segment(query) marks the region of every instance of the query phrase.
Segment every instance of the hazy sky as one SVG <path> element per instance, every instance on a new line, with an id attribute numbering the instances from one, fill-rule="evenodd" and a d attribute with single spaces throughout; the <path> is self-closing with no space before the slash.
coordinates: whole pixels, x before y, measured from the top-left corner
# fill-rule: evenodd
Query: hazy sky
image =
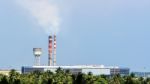
<path id="1" fill-rule="evenodd" d="M 112 66 L 116 65 L 122 67 L 129 67 L 133 71 L 146 71 L 150 70 L 150 65 L 149 61 L 150 57 L 150 0 L 56 0 L 55 3 L 59 6 L 60 10 L 59 11 L 59 15 L 61 19 L 60 30 L 57 36 L 57 65 L 74 65 L 87 64 L 94 65 L 103 64 L 107 66 Z M 41 47 L 43 50 L 43 54 L 41 57 L 41 64 L 47 64 L 48 60 L 47 52 L 48 36 L 42 28 L 32 16 L 14 0 L 0 0 L 0 53 L 1 51 L 0 60 L 0 68 L 7 67 L 15 67 L 19 68 L 23 65 L 28 65 L 30 66 L 34 64 L 34 57 L 32 51 L 33 47 Z"/>

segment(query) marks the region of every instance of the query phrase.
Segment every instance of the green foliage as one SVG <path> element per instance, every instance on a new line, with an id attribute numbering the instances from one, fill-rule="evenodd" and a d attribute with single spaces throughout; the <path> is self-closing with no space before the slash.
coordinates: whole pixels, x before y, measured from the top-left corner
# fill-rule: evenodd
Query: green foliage
<path id="1" fill-rule="evenodd" d="M 64 69 L 58 68 L 55 73 L 54 73 L 50 71 L 43 72 L 37 71 L 31 72 L 33 73 L 24 74 L 20 74 L 14 70 L 11 70 L 9 74 L 9 76 L 4 75 L 0 74 L 0 84 L 150 84 L 150 78 L 147 78 L 145 79 L 141 77 L 139 78 L 135 76 L 135 75 L 131 73 L 129 76 L 125 76 L 123 77 L 118 74 L 114 75 L 113 77 L 109 77 L 105 75 L 97 75 L 99 76 L 93 75 L 90 71 L 88 74 L 80 73 L 76 74 L 72 74 L 69 70 L 64 70 L 66 71 L 62 70 Z"/>
<path id="2" fill-rule="evenodd" d="M 1 74 L 0 84 L 9 84 L 8 79 L 8 77 L 3 75 L 3 77 Z"/>

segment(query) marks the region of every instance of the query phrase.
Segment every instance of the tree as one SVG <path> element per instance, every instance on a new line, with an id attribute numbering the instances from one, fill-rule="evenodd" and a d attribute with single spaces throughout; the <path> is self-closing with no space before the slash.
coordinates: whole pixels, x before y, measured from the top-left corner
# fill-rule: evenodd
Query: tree
<path id="1" fill-rule="evenodd" d="M 94 84 L 108 84 L 108 83 L 104 78 L 98 77 L 100 78 L 97 78 Z"/>
<path id="2" fill-rule="evenodd" d="M 65 84 L 72 84 L 73 83 L 72 74 L 71 75 L 70 70 L 66 70 L 65 73 Z"/>
<path id="3" fill-rule="evenodd" d="M 80 72 L 77 74 L 77 76 L 75 82 L 75 84 L 85 84 L 84 81 L 85 81 L 83 77 L 84 74 Z"/>
<path id="4" fill-rule="evenodd" d="M 64 70 L 60 68 L 59 67 L 56 71 L 56 73 L 54 73 L 50 71 L 43 72 L 37 71 L 31 72 L 33 73 L 24 74 L 20 74 L 14 70 L 11 70 L 9 74 L 9 76 L 4 75 L 0 74 L 0 84 L 150 84 L 150 78 L 147 78 L 145 79 L 141 77 L 137 77 L 133 74 L 131 74 L 128 76 L 123 76 L 123 78 L 120 74 L 116 74 L 116 75 L 112 77 L 108 77 L 104 75 L 94 75 L 90 72 L 87 74 L 85 74 L 81 72 L 77 73 L 79 74 L 74 74 L 70 73 L 69 69 L 64 71 Z"/>
<path id="5" fill-rule="evenodd" d="M 47 71 L 43 73 L 41 77 L 42 78 L 41 81 L 42 79 L 42 84 L 53 84 L 53 77 L 54 73 L 49 70 L 47 70 Z"/>
<path id="6" fill-rule="evenodd" d="M 119 78 L 116 74 L 110 81 L 109 84 L 121 84 L 119 80 Z"/>
<path id="7" fill-rule="evenodd" d="M 8 77 L 3 75 L 3 77 L 1 74 L 1 77 L 0 84 L 9 84 L 8 79 Z"/>
<path id="8" fill-rule="evenodd" d="M 17 70 L 12 69 L 9 73 L 9 83 L 11 84 L 15 84 L 15 81 L 18 80 L 19 80 L 19 75 L 21 75 L 17 72 L 15 71 Z"/>

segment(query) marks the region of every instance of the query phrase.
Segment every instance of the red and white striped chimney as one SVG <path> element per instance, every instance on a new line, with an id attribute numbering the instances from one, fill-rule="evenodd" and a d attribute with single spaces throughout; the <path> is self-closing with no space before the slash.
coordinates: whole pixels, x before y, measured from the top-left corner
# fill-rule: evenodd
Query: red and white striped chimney
<path id="1" fill-rule="evenodd" d="M 48 66 L 52 66 L 52 36 L 49 36 L 48 51 Z"/>
<path id="2" fill-rule="evenodd" d="M 54 56 L 53 61 L 53 65 L 56 66 L 56 34 L 54 34 Z"/>

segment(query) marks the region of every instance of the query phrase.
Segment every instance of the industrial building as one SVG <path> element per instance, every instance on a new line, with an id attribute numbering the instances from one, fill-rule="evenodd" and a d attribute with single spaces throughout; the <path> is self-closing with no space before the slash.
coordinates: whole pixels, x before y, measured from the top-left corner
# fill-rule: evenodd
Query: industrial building
<path id="1" fill-rule="evenodd" d="M 7 75 L 7 77 L 12 69 L 0 69 L 0 74 Z M 17 70 L 16 71 L 16 72 L 21 73 L 21 71 Z"/>
<path id="2" fill-rule="evenodd" d="M 29 73 L 34 71 L 37 70 L 41 71 L 42 72 L 49 70 L 53 72 L 55 72 L 59 67 L 63 69 L 65 72 L 65 70 L 69 70 L 72 74 L 78 74 L 80 72 L 87 74 L 87 73 L 92 72 L 94 76 L 95 75 L 107 75 L 109 76 L 117 74 L 124 75 L 128 75 L 129 73 L 129 68 L 125 68 L 113 67 L 106 67 L 103 65 L 83 65 L 67 66 L 57 66 L 56 63 L 56 35 L 54 35 L 54 39 L 53 40 L 53 36 L 49 36 L 48 39 L 48 66 L 41 66 L 40 63 L 40 57 L 42 53 L 42 49 L 40 48 L 33 48 L 33 53 L 35 57 L 35 62 L 34 66 L 23 66 L 21 70 L 23 74 Z"/>
<path id="3" fill-rule="evenodd" d="M 87 74 L 87 73 L 92 72 L 94 76 L 95 75 L 106 75 L 111 76 L 117 74 L 119 74 L 123 76 L 125 75 L 129 75 L 129 68 L 125 68 L 113 67 L 105 67 L 102 65 L 97 66 L 87 65 L 79 65 L 81 66 L 77 65 L 79 66 L 30 66 L 32 67 L 24 66 L 22 68 L 22 72 L 23 74 L 32 72 L 36 70 L 38 70 L 42 72 L 49 70 L 55 73 L 55 72 L 59 67 L 63 69 L 65 72 L 65 70 L 69 70 L 72 74 L 78 74 L 80 72 Z"/>
<path id="4" fill-rule="evenodd" d="M 131 72 L 137 77 L 150 77 L 150 72 Z"/>

